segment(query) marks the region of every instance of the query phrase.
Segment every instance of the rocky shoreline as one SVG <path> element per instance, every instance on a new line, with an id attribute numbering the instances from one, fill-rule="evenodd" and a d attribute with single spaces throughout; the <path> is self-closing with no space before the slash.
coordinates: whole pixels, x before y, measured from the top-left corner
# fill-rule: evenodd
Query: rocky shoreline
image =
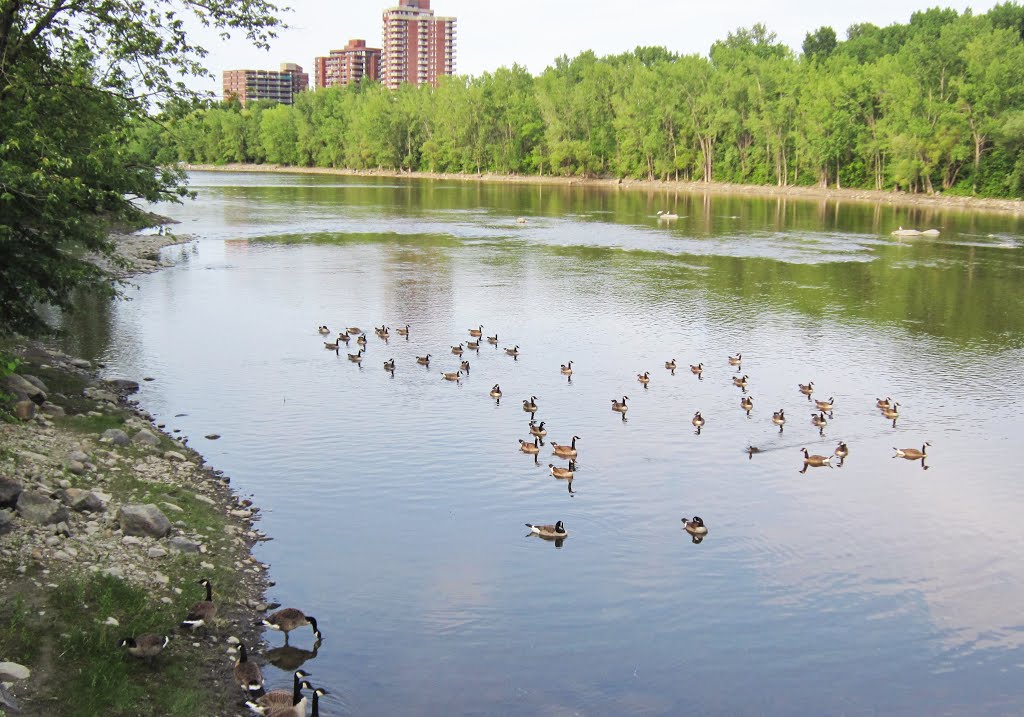
<path id="1" fill-rule="evenodd" d="M 169 434 L 129 397 L 139 388 L 133 379 L 100 379 L 93 365 L 36 342 L 22 341 L 3 349 L 22 363 L 0 383 L 12 415 L 0 428 L 0 624 L 11 630 L 0 632 L 0 714 L 65 714 L 69 704 L 83 705 L 87 700 L 67 672 L 96 670 L 96 682 L 106 673 L 149 684 L 145 691 L 157 695 L 187 674 L 202 675 L 193 689 L 192 704 L 183 714 L 236 715 L 246 712 L 231 673 L 238 643 L 245 642 L 256 655 L 262 651 L 257 625 L 265 613 L 266 567 L 252 556 L 251 548 L 266 537 L 253 527 L 259 510 L 230 491 L 229 479 L 208 465 L 200 455 Z M 172 640 L 160 658 L 163 670 L 140 665 L 118 648 L 117 641 L 145 629 L 168 634 Z M 158 248 L 180 242 L 172 236 L 118 237 L 118 250 L 135 264 L 134 272 L 159 270 Z M 213 628 L 192 633 L 178 627 L 191 605 L 203 597 L 200 578 L 211 579 L 219 615 Z M 174 714 L 171 706 L 132 706 L 125 714 Z M 130 610 L 99 595 L 131 595 L 137 602 Z M 48 613 L 66 615 L 59 630 Z M 81 606 L 68 604 L 69 596 L 80 596 Z M 182 699 L 168 689 L 168 704 Z"/>

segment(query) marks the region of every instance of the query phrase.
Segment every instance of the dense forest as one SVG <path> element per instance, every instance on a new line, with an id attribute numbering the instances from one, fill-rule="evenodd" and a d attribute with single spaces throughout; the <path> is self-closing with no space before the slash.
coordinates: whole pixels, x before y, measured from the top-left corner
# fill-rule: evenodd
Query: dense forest
<path id="1" fill-rule="evenodd" d="M 600 58 L 588 52 L 573 58 L 561 57 L 536 78 L 517 65 L 474 77 L 449 77 L 437 88 L 404 87 L 393 93 L 374 83 L 302 93 L 293 106 L 254 103 L 244 109 L 236 102 L 168 107 L 158 120 L 138 127 L 135 149 L 149 160 L 164 163 L 278 163 L 287 165 L 461 173 L 504 173 L 620 177 L 788 185 L 813 185 L 1020 197 L 1024 184 L 1024 6 L 1004 2 L 982 16 L 940 8 L 915 13 L 907 24 L 851 26 L 842 41 L 829 26 L 808 34 L 798 56 L 763 25 L 738 30 L 712 45 L 709 56 L 679 55 L 657 46 Z"/>

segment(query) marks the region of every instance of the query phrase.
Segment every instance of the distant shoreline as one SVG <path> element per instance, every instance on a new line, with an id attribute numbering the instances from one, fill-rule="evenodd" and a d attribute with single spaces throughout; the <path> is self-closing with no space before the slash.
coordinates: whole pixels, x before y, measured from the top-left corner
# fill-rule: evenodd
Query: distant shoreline
<path id="1" fill-rule="evenodd" d="M 358 170 L 312 167 L 298 167 L 269 164 L 180 164 L 182 168 L 190 171 L 280 173 L 416 179 L 424 179 L 513 184 L 540 184 L 579 187 L 598 187 L 631 191 L 668 192 L 790 198 L 800 200 L 848 201 L 951 211 L 978 211 L 1018 215 L 1024 215 L 1024 201 L 1019 200 L 916 194 L 900 192 L 858 189 L 839 189 L 815 186 L 797 186 L 745 185 L 715 182 L 710 183 L 677 181 L 586 178 L 526 175 L 433 173 L 425 172 L 400 172 L 388 170 Z"/>

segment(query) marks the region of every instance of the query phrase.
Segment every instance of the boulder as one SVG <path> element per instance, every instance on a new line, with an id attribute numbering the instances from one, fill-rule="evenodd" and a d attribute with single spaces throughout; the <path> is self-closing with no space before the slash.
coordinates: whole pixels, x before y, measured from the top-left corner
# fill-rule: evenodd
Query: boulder
<path id="1" fill-rule="evenodd" d="M 18 499 L 17 506 L 17 512 L 26 521 L 40 525 L 55 524 L 67 520 L 69 512 L 65 506 L 58 502 L 40 494 L 28 492 L 22 492 Z"/>
<path id="2" fill-rule="evenodd" d="M 15 479 L 0 476 L 0 507 L 13 507 L 17 504 L 18 496 L 23 492 L 23 487 L 21 482 Z"/>
<path id="3" fill-rule="evenodd" d="M 22 377 L 34 386 L 40 391 L 45 393 L 49 393 L 49 390 L 46 386 L 42 381 L 42 380 L 35 376 L 26 374 Z"/>
<path id="4" fill-rule="evenodd" d="M 175 536 L 168 541 L 169 547 L 179 552 L 186 553 L 200 553 L 200 544 L 182 536 Z"/>
<path id="5" fill-rule="evenodd" d="M 77 368 L 88 370 L 92 368 L 92 364 L 88 361 L 83 359 L 78 358 L 74 358 L 69 361 L 71 365 Z"/>
<path id="6" fill-rule="evenodd" d="M 37 404 L 41 404 L 47 400 L 46 392 L 22 376 L 17 374 L 13 374 L 6 377 L 0 385 L 8 392 L 12 394 L 19 400 L 30 400 Z"/>
<path id="7" fill-rule="evenodd" d="M 104 502 L 96 494 L 91 491 L 75 488 L 69 488 L 62 491 L 61 498 L 62 502 L 78 512 L 102 512 L 105 508 Z"/>
<path id="8" fill-rule="evenodd" d="M 184 462 L 187 461 L 187 457 L 183 454 L 179 452 L 173 451 L 166 451 L 163 455 L 163 459 L 170 461 Z"/>
<path id="9" fill-rule="evenodd" d="M 138 382 L 126 379 L 113 379 L 106 382 L 109 385 L 116 391 L 122 394 L 132 394 L 138 392 L 140 387 Z"/>
<path id="10" fill-rule="evenodd" d="M 64 408 L 56 404 L 49 402 L 45 402 L 41 408 L 42 412 L 47 415 L 53 417 L 63 417 L 67 414 Z"/>
<path id="11" fill-rule="evenodd" d="M 119 446 L 126 446 L 130 444 L 131 440 L 125 432 L 119 429 L 108 429 L 101 435 L 101 441 L 112 443 Z"/>
<path id="12" fill-rule="evenodd" d="M 95 387 L 88 387 L 83 390 L 84 396 L 89 399 L 99 401 L 104 401 L 110 403 L 117 403 L 118 399 L 114 393 Z"/>
<path id="13" fill-rule="evenodd" d="M 134 443 L 144 445 L 155 446 L 159 445 L 160 439 L 150 431 L 144 429 L 137 432 L 132 439 Z"/>
<path id="14" fill-rule="evenodd" d="M 15 514 L 9 510 L 0 510 L 0 535 L 2 535 L 13 530 L 14 528 L 14 520 Z"/>
<path id="15" fill-rule="evenodd" d="M 5 681 L 9 681 L 13 680 L 18 681 L 28 679 L 31 674 L 29 668 L 13 662 L 0 662 L 0 680 Z"/>
<path id="16" fill-rule="evenodd" d="M 143 505 L 137 504 L 122 506 L 118 513 L 118 520 L 125 535 L 146 536 L 160 538 L 165 536 L 171 531 L 171 523 L 156 505 L 150 504 Z"/>
<path id="17" fill-rule="evenodd" d="M 17 418 L 23 421 L 29 421 L 35 418 L 36 414 L 36 404 L 31 401 L 26 399 L 16 403 L 14 411 Z"/>

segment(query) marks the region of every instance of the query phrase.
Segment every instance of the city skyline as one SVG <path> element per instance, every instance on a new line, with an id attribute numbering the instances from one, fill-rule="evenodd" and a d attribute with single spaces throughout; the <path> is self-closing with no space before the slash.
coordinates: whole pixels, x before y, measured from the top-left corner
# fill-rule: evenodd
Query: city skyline
<path id="1" fill-rule="evenodd" d="M 458 46 L 457 75 L 476 75 L 517 64 L 538 75 L 560 55 L 573 56 L 590 49 L 600 56 L 630 51 L 638 46 L 664 46 L 675 53 L 707 55 L 712 44 L 738 28 L 761 22 L 778 35 L 778 40 L 798 53 L 805 34 L 825 25 L 831 26 L 842 40 L 850 24 L 869 22 L 880 26 L 908 22 L 912 13 L 937 5 L 919 0 L 870 0 L 851 6 L 824 5 L 805 0 L 782 0 L 769 6 L 749 0 L 725 0 L 699 9 L 661 0 L 634 0 L 626 13 L 613 4 L 601 5 L 570 0 L 561 3 L 521 0 L 514 4 L 485 4 L 468 0 L 435 0 L 430 4 L 438 15 L 458 17 Z M 382 47 L 381 16 L 396 0 L 348 6 L 325 22 L 322 4 L 309 0 L 291 0 L 294 11 L 285 17 L 290 27 L 281 31 L 268 52 L 256 49 L 239 37 L 226 42 L 201 28 L 195 33 L 211 51 L 204 62 L 218 79 L 192 83 L 195 88 L 219 93 L 220 71 L 237 68 L 271 68 L 288 61 L 312 68 L 314 58 L 342 46 L 351 38 L 363 38 L 372 47 Z M 940 4 L 962 12 L 968 7 L 981 14 L 998 3 L 991 0 L 980 3 L 953 1 Z"/>

